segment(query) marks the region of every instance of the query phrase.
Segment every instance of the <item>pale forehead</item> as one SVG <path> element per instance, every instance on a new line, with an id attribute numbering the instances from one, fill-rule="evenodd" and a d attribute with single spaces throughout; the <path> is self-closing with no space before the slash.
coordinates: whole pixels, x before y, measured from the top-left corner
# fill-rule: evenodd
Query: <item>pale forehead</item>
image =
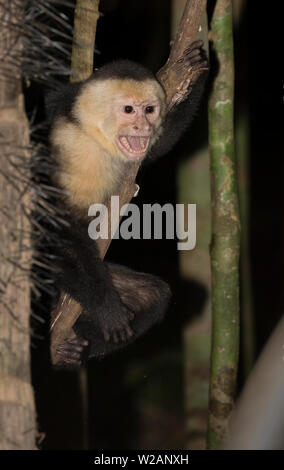
<path id="1" fill-rule="evenodd" d="M 99 95 L 100 100 L 107 99 L 114 97 L 117 99 L 130 99 L 137 103 L 157 99 L 162 102 L 164 99 L 164 91 L 157 81 L 149 79 L 139 82 L 131 79 L 127 80 L 123 79 L 108 79 L 103 81 L 101 80 L 90 82 L 88 84 L 83 91 L 84 96 L 89 95 L 90 99 L 96 99 Z"/>

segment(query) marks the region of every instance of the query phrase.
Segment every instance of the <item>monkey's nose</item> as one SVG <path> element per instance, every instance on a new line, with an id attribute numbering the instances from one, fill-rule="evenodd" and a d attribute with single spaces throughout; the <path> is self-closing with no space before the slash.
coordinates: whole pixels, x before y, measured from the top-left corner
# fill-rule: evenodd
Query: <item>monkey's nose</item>
<path id="1" fill-rule="evenodd" d="M 149 123 L 145 120 L 145 121 L 137 123 L 134 126 L 133 124 L 133 129 L 134 131 L 147 132 L 147 134 L 150 130 L 150 126 Z"/>

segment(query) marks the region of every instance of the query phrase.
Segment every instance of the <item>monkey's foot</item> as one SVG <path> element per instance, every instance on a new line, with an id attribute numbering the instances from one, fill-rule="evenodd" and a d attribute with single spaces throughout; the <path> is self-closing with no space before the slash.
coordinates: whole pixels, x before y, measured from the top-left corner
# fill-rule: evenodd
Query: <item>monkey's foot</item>
<path id="1" fill-rule="evenodd" d="M 56 363 L 56 367 L 61 368 L 65 367 L 66 368 L 76 368 L 82 366 L 82 356 L 85 349 L 88 345 L 88 341 L 74 334 L 74 336 L 70 337 L 63 343 L 58 346 L 56 350 L 56 354 L 58 355 L 59 359 Z"/>
<path id="2" fill-rule="evenodd" d="M 101 313 L 98 313 L 98 318 L 101 331 L 102 331 L 105 342 L 111 341 L 115 343 L 124 342 L 131 338 L 133 335 L 133 331 L 130 326 L 129 322 L 134 319 L 134 314 L 120 303 L 119 303 L 117 307 L 110 310 L 105 310 Z"/>

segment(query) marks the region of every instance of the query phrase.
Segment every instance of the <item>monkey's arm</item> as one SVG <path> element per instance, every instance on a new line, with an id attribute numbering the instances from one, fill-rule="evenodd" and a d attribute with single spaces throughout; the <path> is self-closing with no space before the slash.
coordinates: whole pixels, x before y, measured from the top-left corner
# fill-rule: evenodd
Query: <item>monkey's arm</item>
<path id="1" fill-rule="evenodd" d="M 180 86 L 175 98 L 175 103 L 166 116 L 163 126 L 163 130 L 161 135 L 150 150 L 149 155 L 150 159 L 164 155 L 170 151 L 179 140 L 182 135 L 189 127 L 197 111 L 203 92 L 208 73 L 208 63 L 205 51 L 202 49 L 203 41 L 195 41 L 184 53 L 180 61 L 181 67 L 187 66 L 189 71 L 198 70 L 203 72 L 199 75 L 195 83 L 185 80 Z"/>

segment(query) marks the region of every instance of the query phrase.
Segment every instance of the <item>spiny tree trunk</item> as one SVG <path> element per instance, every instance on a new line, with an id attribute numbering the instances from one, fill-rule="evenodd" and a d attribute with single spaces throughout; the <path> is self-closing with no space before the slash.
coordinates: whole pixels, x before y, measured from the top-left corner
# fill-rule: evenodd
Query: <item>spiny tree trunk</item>
<path id="1" fill-rule="evenodd" d="M 29 183 L 27 171 L 29 155 L 26 149 L 29 143 L 29 128 L 24 109 L 20 72 L 13 64 L 13 57 L 19 54 L 21 45 L 16 26 L 22 20 L 24 2 L 10 2 L 10 9 L 0 4 L 0 161 L 0 320 L 0 450 L 35 449 L 36 426 L 35 421 L 35 410 L 33 390 L 30 381 L 30 330 L 29 326 L 30 298 L 29 272 L 31 251 L 29 234 L 30 230 L 27 218 L 24 212 L 29 205 L 28 193 Z M 14 23 L 15 28 L 11 28 L 10 22 Z"/>
<path id="2" fill-rule="evenodd" d="M 234 149 L 234 128 L 233 111 L 234 83 L 234 70 L 232 24 L 232 2 L 228 0 L 217 0 L 214 11 L 211 26 L 214 52 L 218 61 L 218 73 L 214 81 L 209 106 L 209 138 L 211 158 L 212 204 L 212 234 L 211 257 L 212 283 L 212 321 L 211 379 L 210 383 L 208 445 L 210 449 L 218 448 L 227 435 L 228 422 L 233 408 L 238 362 L 239 346 L 239 261 L 240 227 L 236 180 Z"/>

